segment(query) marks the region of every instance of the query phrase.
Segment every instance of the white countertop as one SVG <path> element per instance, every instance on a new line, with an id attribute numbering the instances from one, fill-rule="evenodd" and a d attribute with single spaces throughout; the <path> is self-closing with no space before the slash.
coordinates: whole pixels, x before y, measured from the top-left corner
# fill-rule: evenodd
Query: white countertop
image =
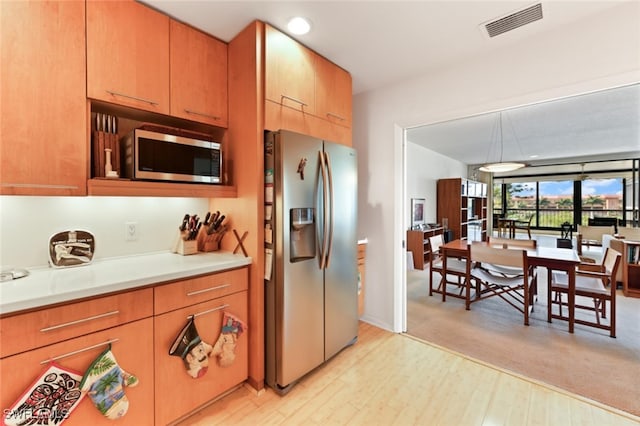
<path id="1" fill-rule="evenodd" d="M 28 268 L 30 276 L 0 283 L 0 315 L 22 310 L 35 308 L 57 303 L 119 291 L 130 290 L 142 286 L 240 267 L 251 264 L 252 258 L 225 252 L 201 253 L 186 256 L 166 252 L 97 260 L 88 265 L 68 268 Z"/>

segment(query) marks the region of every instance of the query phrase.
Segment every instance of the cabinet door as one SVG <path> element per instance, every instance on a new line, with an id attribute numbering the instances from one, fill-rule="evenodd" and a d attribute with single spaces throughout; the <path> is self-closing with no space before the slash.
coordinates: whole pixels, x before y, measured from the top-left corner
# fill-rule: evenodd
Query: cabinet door
<path id="1" fill-rule="evenodd" d="M 76 336 L 114 327 L 121 324 L 153 315 L 153 290 L 149 288 L 140 290 L 126 292 L 29 312 L 5 317 L 0 320 L 0 356 L 3 357 L 72 338 Z"/>
<path id="2" fill-rule="evenodd" d="M 227 103 L 227 45 L 216 39 L 179 22 L 171 20 L 170 25 L 170 45 L 171 115 L 191 120 L 210 124 L 222 127 L 227 127 L 228 120 Z"/>
<path id="3" fill-rule="evenodd" d="M 111 348 L 116 359 L 121 368 L 137 377 L 140 382 L 134 387 L 124 387 L 125 394 L 129 401 L 129 408 L 126 414 L 117 421 L 117 425 L 129 425 L 134 426 L 153 425 L 154 387 L 153 358 L 152 346 L 153 338 L 153 318 L 148 318 L 124 325 L 72 339 L 67 341 L 9 357 L 0 360 L 0 376 L 2 385 L 0 391 L 0 406 L 5 409 L 11 406 L 44 370 L 45 366 L 39 363 L 63 355 L 68 355 L 56 361 L 60 365 L 84 374 L 92 362 L 106 347 L 106 342 L 113 341 Z M 64 426 L 113 425 L 113 421 L 103 416 L 93 404 L 89 397 L 85 396 L 65 422 Z"/>
<path id="4" fill-rule="evenodd" d="M 316 115 L 331 122 L 342 126 L 351 127 L 352 117 L 352 82 L 351 75 L 346 71 L 321 56 L 316 56 Z"/>
<path id="5" fill-rule="evenodd" d="M 195 324 L 202 341 L 214 346 L 221 332 L 222 318 L 225 310 L 247 323 L 247 292 L 245 291 L 161 315 L 155 317 L 155 331 L 154 354 L 156 374 L 155 383 L 156 412 L 155 419 L 157 425 L 165 425 L 189 413 L 222 393 L 243 382 L 248 377 L 248 332 L 243 333 L 236 341 L 235 360 L 229 367 L 220 367 L 215 356 L 208 358 L 208 369 L 202 377 L 192 378 L 187 372 L 182 359 L 178 356 L 172 356 L 168 354 L 170 347 L 186 323 L 189 315 L 196 315 Z"/>
<path id="6" fill-rule="evenodd" d="M 314 66 L 316 54 L 312 51 L 286 35 L 266 24 L 265 82 L 265 98 L 279 104 L 311 114 L 315 114 L 315 75 Z"/>
<path id="7" fill-rule="evenodd" d="M 37 195 L 86 195 L 88 162 L 87 143 L 87 113 L 85 83 L 85 2 L 48 1 L 0 2 L 0 9 L 1 99 L 4 106 L 0 118 L 0 132 L 2 139 L 0 146 L 0 194 Z"/>
<path id="8" fill-rule="evenodd" d="M 169 18 L 139 3 L 132 1 L 87 1 L 87 97 L 154 112 L 169 114 Z"/>
<path id="9" fill-rule="evenodd" d="M 159 286 L 154 289 L 154 311 L 156 315 L 223 296 L 241 291 L 246 291 L 248 286 L 248 267 L 227 271 L 225 271 L 200 277 L 187 279 Z"/>

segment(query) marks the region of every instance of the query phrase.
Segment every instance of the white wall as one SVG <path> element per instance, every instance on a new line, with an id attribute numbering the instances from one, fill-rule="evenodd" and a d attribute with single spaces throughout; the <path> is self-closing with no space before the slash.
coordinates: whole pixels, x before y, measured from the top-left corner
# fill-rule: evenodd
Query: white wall
<path id="1" fill-rule="evenodd" d="M 403 172 L 402 133 L 398 128 L 427 124 L 510 107 L 583 93 L 640 81 L 640 2 L 629 2 L 591 19 L 569 24 L 559 30 L 540 35 L 488 57 L 470 58 L 465 62 L 398 85 L 354 96 L 353 143 L 359 153 L 359 234 L 369 237 L 366 264 L 365 320 L 390 330 L 402 331 L 401 303 L 397 299 L 403 295 L 400 291 L 403 267 L 402 244 L 405 232 L 405 199 L 402 192 Z"/>
<path id="2" fill-rule="evenodd" d="M 163 251 L 168 251 L 172 246 L 182 219 L 185 214 L 197 214 L 203 218 L 208 208 L 209 199 L 136 197 L 46 197 L 2 196 L 0 200 L 0 265 L 4 267 L 29 267 L 46 266 L 48 261 L 48 241 L 53 234 L 68 230 L 87 230 L 95 236 L 94 261 L 105 258 Z M 138 240 L 125 242 L 125 222 L 137 222 Z"/>
<path id="3" fill-rule="evenodd" d="M 411 198 L 425 198 L 425 221 L 428 223 L 437 223 L 437 181 L 442 178 L 457 177 L 466 177 L 467 173 L 467 168 L 464 164 L 453 159 L 422 147 L 414 143 L 407 142 L 406 147 L 406 195 L 405 208 L 408 213 L 405 220 L 410 221 L 410 208 Z M 410 222 L 408 222 L 406 227 L 410 226 Z"/>

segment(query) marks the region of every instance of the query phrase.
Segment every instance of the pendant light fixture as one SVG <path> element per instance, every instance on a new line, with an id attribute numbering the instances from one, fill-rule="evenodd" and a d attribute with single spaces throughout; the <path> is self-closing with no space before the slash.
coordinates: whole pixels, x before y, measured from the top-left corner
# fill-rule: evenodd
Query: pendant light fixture
<path id="1" fill-rule="evenodd" d="M 480 171 L 492 173 L 500 173 L 513 171 L 521 168 L 525 167 L 525 163 L 515 162 L 503 162 L 503 153 L 504 145 L 502 115 L 502 111 L 500 111 L 498 116 L 497 125 L 499 128 L 499 132 L 498 139 L 500 154 L 498 162 L 490 163 L 488 162 L 479 168 Z M 493 143 L 492 143 L 489 149 L 488 157 L 490 156 Z"/>

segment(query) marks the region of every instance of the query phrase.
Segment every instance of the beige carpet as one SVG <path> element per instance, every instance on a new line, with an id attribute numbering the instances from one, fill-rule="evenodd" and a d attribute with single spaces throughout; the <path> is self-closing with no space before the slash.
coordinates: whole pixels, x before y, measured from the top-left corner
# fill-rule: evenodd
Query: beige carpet
<path id="1" fill-rule="evenodd" d="M 528 326 L 523 325 L 522 314 L 497 297 L 473 304 L 470 311 L 465 311 L 464 300 L 449 298 L 442 304 L 441 295 L 428 296 L 429 271 L 407 270 L 408 314 L 407 333 L 414 336 L 502 368 L 527 376 L 636 415 L 640 415 L 640 299 L 625 298 L 620 291 L 617 298 L 618 314 L 617 338 L 610 338 L 607 331 L 576 325 L 574 334 L 568 334 L 567 322 L 556 320 L 550 324 L 546 321 L 546 270 L 540 270 L 540 293 Z"/>

